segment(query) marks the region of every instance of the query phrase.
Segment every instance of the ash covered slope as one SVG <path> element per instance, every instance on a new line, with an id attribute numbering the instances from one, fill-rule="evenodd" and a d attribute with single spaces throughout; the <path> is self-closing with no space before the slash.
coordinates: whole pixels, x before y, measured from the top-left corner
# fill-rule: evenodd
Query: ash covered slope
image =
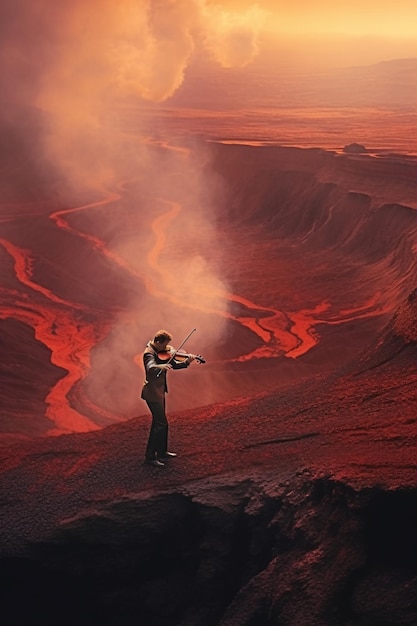
<path id="1" fill-rule="evenodd" d="M 141 454 L 148 426 L 138 419 L 97 432 L 39 440 L 5 449 L 1 463 L 1 518 L 0 531 L 3 616 L 14 624 L 91 624 L 201 626 L 305 625 L 360 626 L 411 626 L 417 619 L 417 545 L 415 533 L 417 515 L 416 421 L 414 404 L 417 397 L 415 319 L 414 295 L 401 305 L 381 335 L 378 345 L 350 368 L 243 403 L 224 404 L 173 416 L 172 440 L 180 456 L 162 471 L 141 466 Z"/>
<path id="2" fill-rule="evenodd" d="M 318 148 L 307 149 L 271 146 L 254 147 L 250 146 L 213 144 L 214 156 L 213 162 L 217 170 L 228 182 L 230 189 L 231 210 L 229 214 L 237 220 L 255 222 L 261 215 L 269 226 L 275 226 L 277 233 L 295 238 L 310 233 L 312 227 L 318 230 L 329 221 L 329 207 L 334 206 L 336 215 L 349 207 L 342 201 L 351 194 L 362 199 L 362 207 L 358 205 L 353 214 L 347 214 L 344 219 L 353 226 L 359 209 L 370 208 L 375 209 L 387 205 L 417 208 L 417 184 L 416 180 L 417 158 L 368 150 L 366 154 L 335 153 Z M 369 212 L 365 211 L 364 218 L 369 218 Z"/>
<path id="3" fill-rule="evenodd" d="M 414 289 L 409 295 L 405 301 L 400 305 L 392 318 L 383 329 L 373 345 L 368 347 L 360 357 L 354 366 L 360 371 L 364 371 L 376 368 L 402 356 L 403 353 L 411 355 L 411 358 L 417 357 L 417 289 Z"/>

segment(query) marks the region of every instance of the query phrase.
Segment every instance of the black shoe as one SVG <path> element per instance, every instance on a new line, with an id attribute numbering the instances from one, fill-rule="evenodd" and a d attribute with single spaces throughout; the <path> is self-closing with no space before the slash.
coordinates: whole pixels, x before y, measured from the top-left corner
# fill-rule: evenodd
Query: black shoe
<path id="1" fill-rule="evenodd" d="M 176 453 L 167 451 L 167 452 L 158 457 L 158 458 L 162 460 L 166 460 L 177 457 L 177 455 Z"/>
<path id="2" fill-rule="evenodd" d="M 145 459 L 145 464 L 150 465 L 156 467 L 164 467 L 164 463 L 161 461 L 155 458 L 156 459 Z"/>

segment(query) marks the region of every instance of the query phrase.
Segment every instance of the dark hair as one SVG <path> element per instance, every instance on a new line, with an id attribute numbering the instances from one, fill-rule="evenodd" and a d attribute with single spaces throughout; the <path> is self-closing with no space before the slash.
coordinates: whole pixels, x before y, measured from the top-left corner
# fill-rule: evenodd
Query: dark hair
<path id="1" fill-rule="evenodd" d="M 155 333 L 154 339 L 154 343 L 158 343 L 161 344 L 167 341 L 173 340 L 171 334 L 164 330 L 160 330 Z"/>

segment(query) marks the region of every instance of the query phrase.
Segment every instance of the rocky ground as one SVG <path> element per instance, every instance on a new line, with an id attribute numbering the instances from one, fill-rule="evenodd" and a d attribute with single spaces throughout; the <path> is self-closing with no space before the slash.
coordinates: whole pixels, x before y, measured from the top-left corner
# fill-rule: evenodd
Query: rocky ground
<path id="1" fill-rule="evenodd" d="M 145 416 L 95 432 L 40 439 L 2 449 L 1 467 L 1 535 L 2 611 L 6 624 L 76 624 L 186 626 L 324 625 L 339 626 L 411 626 L 417 622 L 417 526 L 416 401 L 417 395 L 416 346 L 412 337 L 401 334 L 402 322 L 413 314 L 414 301 L 411 296 L 381 336 L 378 349 L 363 354 L 354 366 L 251 400 L 213 406 L 171 415 L 171 445 L 179 455 L 163 468 L 151 468 L 141 463 L 149 423 Z"/>

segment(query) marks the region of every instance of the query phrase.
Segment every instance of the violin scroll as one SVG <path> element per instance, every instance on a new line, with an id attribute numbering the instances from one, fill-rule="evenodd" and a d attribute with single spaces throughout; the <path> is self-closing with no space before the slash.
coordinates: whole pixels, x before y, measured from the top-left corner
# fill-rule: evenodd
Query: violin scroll
<path id="1" fill-rule="evenodd" d="M 200 355 L 194 355 L 196 361 L 201 364 L 205 364 L 206 362 L 206 360 Z"/>

